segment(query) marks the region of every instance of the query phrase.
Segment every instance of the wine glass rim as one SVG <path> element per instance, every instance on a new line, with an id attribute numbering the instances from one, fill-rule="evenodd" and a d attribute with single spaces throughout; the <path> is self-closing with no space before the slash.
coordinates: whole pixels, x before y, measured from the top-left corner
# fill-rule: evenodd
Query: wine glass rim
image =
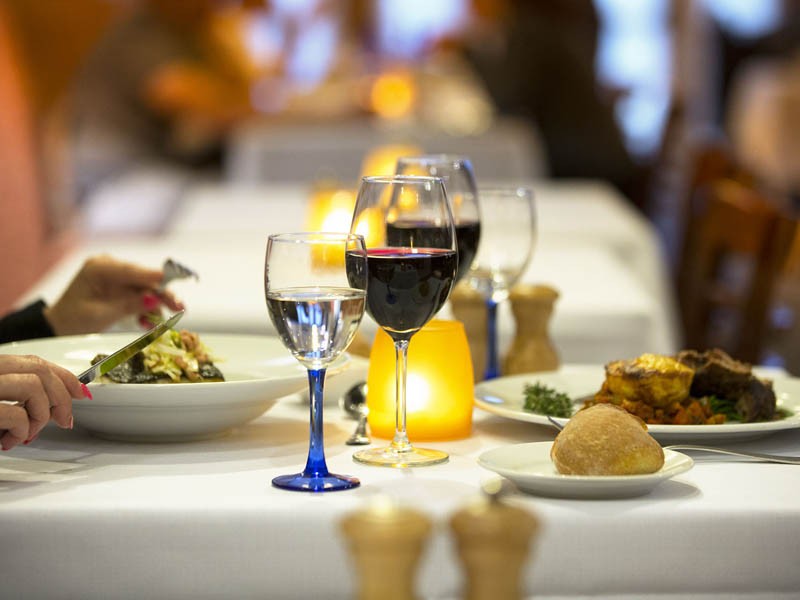
<path id="1" fill-rule="evenodd" d="M 532 186 L 509 184 L 489 184 L 487 185 L 479 185 L 477 189 L 479 195 L 482 193 L 487 194 L 487 193 L 507 195 L 524 196 L 535 196 Z"/>
<path id="2" fill-rule="evenodd" d="M 340 241 L 342 242 L 355 241 L 359 239 L 363 240 L 364 236 L 360 234 L 348 232 L 311 231 L 305 232 L 290 232 L 271 234 L 268 236 L 270 241 L 279 242 L 290 242 L 297 243 L 302 241 L 307 242 L 325 242 Z"/>
<path id="3" fill-rule="evenodd" d="M 362 177 L 362 183 L 384 183 L 388 184 L 397 183 L 413 184 L 432 183 L 440 183 L 444 186 L 444 179 L 441 177 L 433 176 L 411 175 L 386 175 L 366 176 Z"/>
<path id="4" fill-rule="evenodd" d="M 427 154 L 411 155 L 398 157 L 397 162 L 421 162 L 427 164 L 435 163 L 438 164 L 446 163 L 458 166 L 459 163 L 471 164 L 471 159 L 465 155 L 449 153 L 431 153 Z"/>

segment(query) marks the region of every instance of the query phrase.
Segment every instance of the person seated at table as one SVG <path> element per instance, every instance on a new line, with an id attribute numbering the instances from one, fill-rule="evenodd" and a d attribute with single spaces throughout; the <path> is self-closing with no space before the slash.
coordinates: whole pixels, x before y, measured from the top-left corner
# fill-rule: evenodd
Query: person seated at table
<path id="1" fill-rule="evenodd" d="M 109 256 L 96 256 L 87 260 L 58 300 L 50 307 L 42 299 L 0 318 L 0 342 L 102 331 L 125 316 L 158 310 L 162 305 L 174 310 L 182 309 L 183 305 L 171 292 L 157 289 L 164 273 L 159 269 L 151 269 L 117 260 Z M 73 428 L 72 408 L 72 398 L 92 398 L 88 388 L 66 369 L 36 356 L 5 355 L 0 352 L 0 446 L 6 451 L 21 443 L 31 443 L 50 419 L 63 428 Z"/>
<path id="2" fill-rule="evenodd" d="M 21 443 L 27 444 L 34 440 L 50 419 L 60 427 L 70 429 L 73 425 L 72 408 L 72 398 L 91 397 L 87 387 L 80 382 L 76 376 L 64 368 L 35 356 L 0 355 L 0 439 L 0 445 L 5 452 Z"/>
<path id="3" fill-rule="evenodd" d="M 126 316 L 147 313 L 158 309 L 163 305 L 172 310 L 180 310 L 184 306 L 170 291 L 158 289 L 164 273 L 161 269 L 152 269 L 100 255 L 88 259 L 72 280 L 59 299 L 50 307 L 42 299 L 0 318 L 0 343 L 60 335 L 71 335 L 101 332 Z"/>

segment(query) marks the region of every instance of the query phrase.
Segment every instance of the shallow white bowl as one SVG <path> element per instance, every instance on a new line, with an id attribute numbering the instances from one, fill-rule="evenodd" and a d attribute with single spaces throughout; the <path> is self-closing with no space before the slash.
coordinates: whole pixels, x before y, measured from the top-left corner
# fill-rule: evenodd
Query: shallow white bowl
<path id="1" fill-rule="evenodd" d="M 227 379 L 223 382 L 187 383 L 125 384 L 93 382 L 89 385 L 93 400 L 76 400 L 73 404 L 75 424 L 100 437 L 125 441 L 148 442 L 171 442 L 201 439 L 218 436 L 261 415 L 268 410 L 282 397 L 306 389 L 308 380 L 305 368 L 296 361 L 277 337 L 202 333 L 200 337 L 216 359 L 215 363 Z M 77 374 L 86 369 L 96 354 L 113 352 L 138 337 L 135 333 L 112 333 L 81 336 L 68 336 L 26 341 L 0 345 L 0 354 L 34 354 L 65 367 Z M 347 368 L 350 358 L 344 355 L 328 368 L 327 375 L 331 376 Z"/>

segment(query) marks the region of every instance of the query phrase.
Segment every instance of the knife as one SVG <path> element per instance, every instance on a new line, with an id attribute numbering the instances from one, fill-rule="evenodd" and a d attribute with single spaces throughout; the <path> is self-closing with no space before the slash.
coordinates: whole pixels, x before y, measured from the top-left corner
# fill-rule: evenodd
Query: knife
<path id="1" fill-rule="evenodd" d="M 78 378 L 83 384 L 87 384 L 128 360 L 138 352 L 149 345 L 170 329 L 182 318 L 185 311 L 181 310 L 172 315 L 169 319 L 158 324 L 129 344 L 120 349 L 94 364 L 88 369 L 79 375 Z"/>

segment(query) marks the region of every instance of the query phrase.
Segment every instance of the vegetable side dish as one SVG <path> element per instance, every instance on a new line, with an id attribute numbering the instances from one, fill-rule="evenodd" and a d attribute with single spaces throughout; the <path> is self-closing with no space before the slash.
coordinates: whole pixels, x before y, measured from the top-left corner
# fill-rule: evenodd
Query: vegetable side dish
<path id="1" fill-rule="evenodd" d="M 166 383 L 224 381 L 224 376 L 215 365 L 207 347 L 201 341 L 197 333 L 186 330 L 177 331 L 170 330 L 126 362 L 116 367 L 103 376 L 103 381 L 119 383 Z M 98 355 L 92 360 L 92 364 L 104 358 L 107 355 Z"/>

